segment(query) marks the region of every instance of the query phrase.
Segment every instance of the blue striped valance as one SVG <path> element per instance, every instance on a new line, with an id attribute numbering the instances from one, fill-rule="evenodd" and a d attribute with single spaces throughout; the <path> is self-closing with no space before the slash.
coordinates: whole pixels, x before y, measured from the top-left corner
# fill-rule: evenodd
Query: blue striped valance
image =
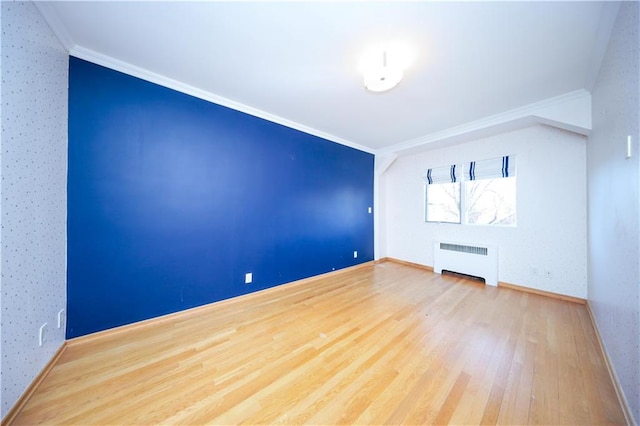
<path id="1" fill-rule="evenodd" d="M 469 180 L 503 178 L 515 176 L 515 157 L 511 156 L 504 156 L 502 157 L 479 161 L 470 162 L 467 167 L 465 177 Z"/>
<path id="2" fill-rule="evenodd" d="M 457 182 L 456 165 L 448 166 L 428 169 L 425 174 L 425 179 L 428 184 L 451 183 Z"/>

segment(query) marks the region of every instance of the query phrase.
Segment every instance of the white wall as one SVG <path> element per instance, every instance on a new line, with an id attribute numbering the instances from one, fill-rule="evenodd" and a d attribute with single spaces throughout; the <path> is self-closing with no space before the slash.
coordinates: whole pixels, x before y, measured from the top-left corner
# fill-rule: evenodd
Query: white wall
<path id="1" fill-rule="evenodd" d="M 387 256 L 425 265 L 433 266 L 433 242 L 439 240 L 492 244 L 499 246 L 499 281 L 581 298 L 587 298 L 586 276 L 586 149 L 584 136 L 542 125 L 536 125 L 526 128 L 448 147 L 429 150 L 418 154 L 398 158 L 380 179 L 380 200 L 385 200 L 385 209 L 380 209 L 381 221 L 385 224 L 379 229 L 387 234 L 380 240 L 380 257 Z M 505 155 L 517 156 L 517 227 L 509 227 L 424 223 L 424 182 L 422 177 L 427 168 L 498 157 Z"/>
<path id="2" fill-rule="evenodd" d="M 2 302 L 1 320 L 2 338 L 1 381 L 1 416 L 4 417 L 30 383 L 48 362 L 64 340 L 64 328 L 57 329 L 57 312 L 66 305 L 66 207 L 68 56 L 32 3 L 6 2 L 1 3 L 2 57 L 2 111 L 1 168 L 2 188 L 1 209 L 2 217 L 1 242 L 2 276 L 1 280 Z M 48 325 L 44 347 L 38 346 L 38 330 L 45 321 Z"/>
<path id="3" fill-rule="evenodd" d="M 602 66 L 593 91 L 593 131 L 588 140 L 588 237 L 588 289 L 589 299 L 605 346 L 636 422 L 640 423 L 640 185 L 640 83 L 640 61 L 639 2 L 622 2 L 617 19 Z M 628 134 L 633 136 L 633 157 L 626 159 L 626 141 Z"/>

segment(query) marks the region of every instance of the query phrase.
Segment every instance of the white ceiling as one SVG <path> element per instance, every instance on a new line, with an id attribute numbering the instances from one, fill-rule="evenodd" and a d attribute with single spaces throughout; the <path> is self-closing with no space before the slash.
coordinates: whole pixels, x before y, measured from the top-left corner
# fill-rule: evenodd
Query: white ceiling
<path id="1" fill-rule="evenodd" d="M 72 55 L 102 63 L 231 106 L 373 152 L 392 149 L 396 145 L 580 89 L 590 90 L 611 30 L 606 2 L 233 2 L 52 2 L 37 5 Z M 358 70 L 358 57 L 371 43 L 402 41 L 414 51 L 415 61 L 405 74 L 405 78 L 396 88 L 382 94 L 365 91 Z"/>

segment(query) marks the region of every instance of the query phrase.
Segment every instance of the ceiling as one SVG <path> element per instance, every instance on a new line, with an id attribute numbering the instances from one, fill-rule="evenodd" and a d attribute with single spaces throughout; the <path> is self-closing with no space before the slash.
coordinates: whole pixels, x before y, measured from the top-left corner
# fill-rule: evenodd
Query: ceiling
<path id="1" fill-rule="evenodd" d="M 215 2 L 57 2 L 37 3 L 40 10 L 72 55 L 110 66 L 231 107 L 372 152 L 387 151 L 415 139 L 581 89 L 591 90 L 611 29 L 612 20 L 606 21 L 607 2 Z M 386 93 L 372 93 L 365 90 L 358 69 L 358 58 L 369 45 L 381 42 L 404 42 L 416 56 L 400 85 Z"/>

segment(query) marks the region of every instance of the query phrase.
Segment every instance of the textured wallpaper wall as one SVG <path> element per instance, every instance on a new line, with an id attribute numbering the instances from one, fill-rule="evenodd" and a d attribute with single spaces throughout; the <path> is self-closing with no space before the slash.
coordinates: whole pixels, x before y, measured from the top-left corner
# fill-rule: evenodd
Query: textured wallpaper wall
<path id="1" fill-rule="evenodd" d="M 66 306 L 66 212 L 68 55 L 32 3 L 1 2 L 2 56 L 2 191 L 1 214 L 2 303 L 1 322 L 2 335 L 1 384 L 2 388 L 1 415 L 4 416 L 64 341 L 64 321 L 61 328 L 57 329 L 57 313 Z M 41 348 L 38 343 L 39 327 L 48 322 L 45 332 L 45 342 Z"/>
<path id="2" fill-rule="evenodd" d="M 589 204 L 588 245 L 589 265 L 588 295 L 605 346 L 636 422 L 640 423 L 640 196 L 640 123 L 640 13 L 640 2 L 622 2 L 605 57 L 593 93 L 593 131 L 587 143 Z M 626 140 L 630 134 L 634 142 L 631 158 L 626 158 Z"/>

